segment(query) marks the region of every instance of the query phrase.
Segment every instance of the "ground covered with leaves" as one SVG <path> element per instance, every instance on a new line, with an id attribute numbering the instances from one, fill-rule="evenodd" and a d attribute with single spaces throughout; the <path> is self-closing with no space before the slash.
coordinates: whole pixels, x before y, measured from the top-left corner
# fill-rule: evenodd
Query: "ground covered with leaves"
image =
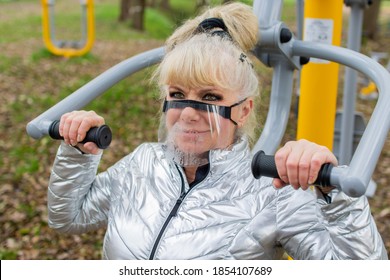
<path id="1" fill-rule="evenodd" d="M 59 143 L 46 137 L 36 141 L 27 135 L 26 126 L 29 121 L 86 83 L 117 63 L 138 53 L 161 45 L 162 41 L 150 39 L 132 39 L 117 41 L 97 40 L 91 53 L 85 57 L 68 59 L 52 56 L 44 50 L 41 38 L 27 38 L 22 42 L 0 42 L 0 174 L 0 224 L 0 259 L 100 259 L 104 229 L 98 231 L 80 235 L 62 235 L 49 228 L 47 222 L 47 186 L 52 163 Z M 156 99 L 157 91 L 149 82 L 150 70 L 146 70 L 127 78 L 88 106 L 103 115 L 113 131 L 114 138 L 110 148 L 106 150 L 100 167 L 102 171 L 145 141 L 156 141 L 157 121 L 156 113 L 160 106 Z M 388 137 L 372 179 L 378 184 L 375 196 L 369 199 L 373 215 L 388 250 L 390 252 L 390 141 Z M 382 36 L 379 40 L 366 42 L 363 52 L 387 50 L 390 45 L 389 36 Z M 368 121 L 376 101 L 357 100 L 357 110 L 363 113 Z M 294 139 L 296 115 L 292 113 L 286 139 Z M 269 70 L 262 79 L 264 94 L 269 93 L 271 80 Z"/>

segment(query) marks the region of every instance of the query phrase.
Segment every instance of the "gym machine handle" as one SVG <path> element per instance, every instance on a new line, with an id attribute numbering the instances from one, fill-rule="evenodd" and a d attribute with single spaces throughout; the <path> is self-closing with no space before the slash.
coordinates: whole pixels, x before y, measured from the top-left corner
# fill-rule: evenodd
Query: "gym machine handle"
<path id="1" fill-rule="evenodd" d="M 83 141 L 79 142 L 82 143 L 92 142 L 94 143 L 101 149 L 105 149 L 110 145 L 112 138 L 112 133 L 110 128 L 106 125 L 103 125 L 99 127 L 94 127 L 89 130 L 86 135 L 86 136 Z M 63 138 L 59 133 L 59 125 L 60 121 L 57 120 L 52 122 L 49 128 L 49 134 L 51 138 L 59 140 L 62 140 Z"/>
<path id="2" fill-rule="evenodd" d="M 252 160 L 251 169 L 252 169 L 252 173 L 256 179 L 260 178 L 262 176 L 270 177 L 275 178 L 279 178 L 275 162 L 275 159 L 273 155 L 267 155 L 261 150 L 255 154 Z M 328 163 L 322 165 L 316 180 L 313 185 L 325 187 L 326 186 L 331 186 L 330 179 L 330 175 L 333 165 Z"/>

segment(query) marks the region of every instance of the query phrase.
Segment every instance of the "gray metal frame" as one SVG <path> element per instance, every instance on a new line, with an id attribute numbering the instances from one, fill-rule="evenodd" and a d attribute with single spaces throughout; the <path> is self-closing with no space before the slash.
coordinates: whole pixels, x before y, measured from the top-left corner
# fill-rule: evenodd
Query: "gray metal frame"
<path id="1" fill-rule="evenodd" d="M 286 128 L 290 111 L 293 79 L 293 71 L 300 68 L 300 56 L 318 58 L 336 62 L 347 66 L 364 74 L 374 81 L 379 93 L 379 98 L 370 120 L 349 165 L 345 167 L 333 167 L 331 175 L 331 183 L 339 188 L 348 195 L 355 197 L 364 195 L 386 139 L 390 126 L 390 75 L 386 69 L 372 59 L 355 51 L 349 49 L 310 42 L 304 42 L 293 37 L 287 42 L 281 43 L 280 38 L 282 30 L 286 28 L 280 20 L 282 0 L 255 0 L 253 8 L 260 21 L 260 41 L 254 51 L 255 55 L 263 62 L 275 69 L 274 73 L 270 105 L 264 129 L 254 148 L 253 153 L 261 149 L 268 153 L 274 153 L 280 144 Z M 109 69 L 34 119 L 27 126 L 27 133 L 35 139 L 39 139 L 48 133 L 48 129 L 51 122 L 60 118 L 63 113 L 82 108 L 124 78 L 133 73 L 160 61 L 164 54 L 164 48 L 158 48 L 130 58 Z"/>
<path id="2" fill-rule="evenodd" d="M 101 95 L 107 90 L 125 78 L 134 73 L 159 62 L 164 54 L 164 48 L 160 47 L 149 51 L 144 52 L 121 62 L 104 72 L 86 84 L 58 103 L 47 110 L 27 124 L 27 132 L 33 139 L 39 139 L 48 134 L 48 131 L 51 123 L 55 120 L 59 120 L 61 116 L 65 113 L 80 109 L 84 107 Z"/>
<path id="3" fill-rule="evenodd" d="M 50 0 L 47 2 L 48 6 L 49 20 L 50 32 L 50 36 L 51 40 L 56 47 L 61 48 L 68 44 L 75 48 L 82 48 L 85 44 L 87 36 L 87 7 L 85 1 L 81 1 L 80 3 L 81 7 L 81 37 L 80 39 L 76 41 L 76 40 L 69 42 L 62 40 L 57 40 L 56 34 L 55 15 L 55 0 Z"/>
<path id="4" fill-rule="evenodd" d="M 337 151 L 338 155 L 339 164 L 349 164 L 352 157 L 353 149 L 353 143 L 355 123 L 355 109 L 357 86 L 357 71 L 348 67 L 345 70 L 345 78 L 343 94 L 343 112 L 341 116 L 340 139 L 339 151 Z M 348 39 L 347 48 L 355 51 L 360 52 L 364 9 L 368 6 L 368 0 L 345 0 L 344 2 L 348 7 L 349 5 L 351 10 L 348 32 Z"/>

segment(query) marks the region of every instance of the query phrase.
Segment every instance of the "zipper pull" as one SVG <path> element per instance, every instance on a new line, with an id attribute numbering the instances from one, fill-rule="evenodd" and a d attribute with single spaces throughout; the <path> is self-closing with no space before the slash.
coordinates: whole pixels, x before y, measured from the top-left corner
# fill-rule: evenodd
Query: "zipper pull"
<path id="1" fill-rule="evenodd" d="M 171 217 L 175 217 L 177 215 L 178 209 L 180 206 L 183 200 L 181 199 L 183 198 L 179 198 L 176 202 L 176 203 L 172 210 L 170 214 Z"/>

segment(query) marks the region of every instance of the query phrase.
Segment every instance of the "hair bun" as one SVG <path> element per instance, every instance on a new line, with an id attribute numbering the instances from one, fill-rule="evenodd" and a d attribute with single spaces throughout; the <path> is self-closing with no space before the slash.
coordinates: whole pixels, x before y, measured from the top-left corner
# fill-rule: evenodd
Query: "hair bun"
<path id="1" fill-rule="evenodd" d="M 176 45 L 189 39 L 200 32 L 204 32 L 204 30 L 210 30 L 216 28 L 222 29 L 224 31 L 214 31 L 217 33 L 227 33 L 232 40 L 245 52 L 253 49 L 258 40 L 258 20 L 251 7 L 245 4 L 237 2 L 236 2 L 214 7 L 207 10 L 199 16 L 186 22 L 173 33 L 166 43 L 168 51 Z"/>

